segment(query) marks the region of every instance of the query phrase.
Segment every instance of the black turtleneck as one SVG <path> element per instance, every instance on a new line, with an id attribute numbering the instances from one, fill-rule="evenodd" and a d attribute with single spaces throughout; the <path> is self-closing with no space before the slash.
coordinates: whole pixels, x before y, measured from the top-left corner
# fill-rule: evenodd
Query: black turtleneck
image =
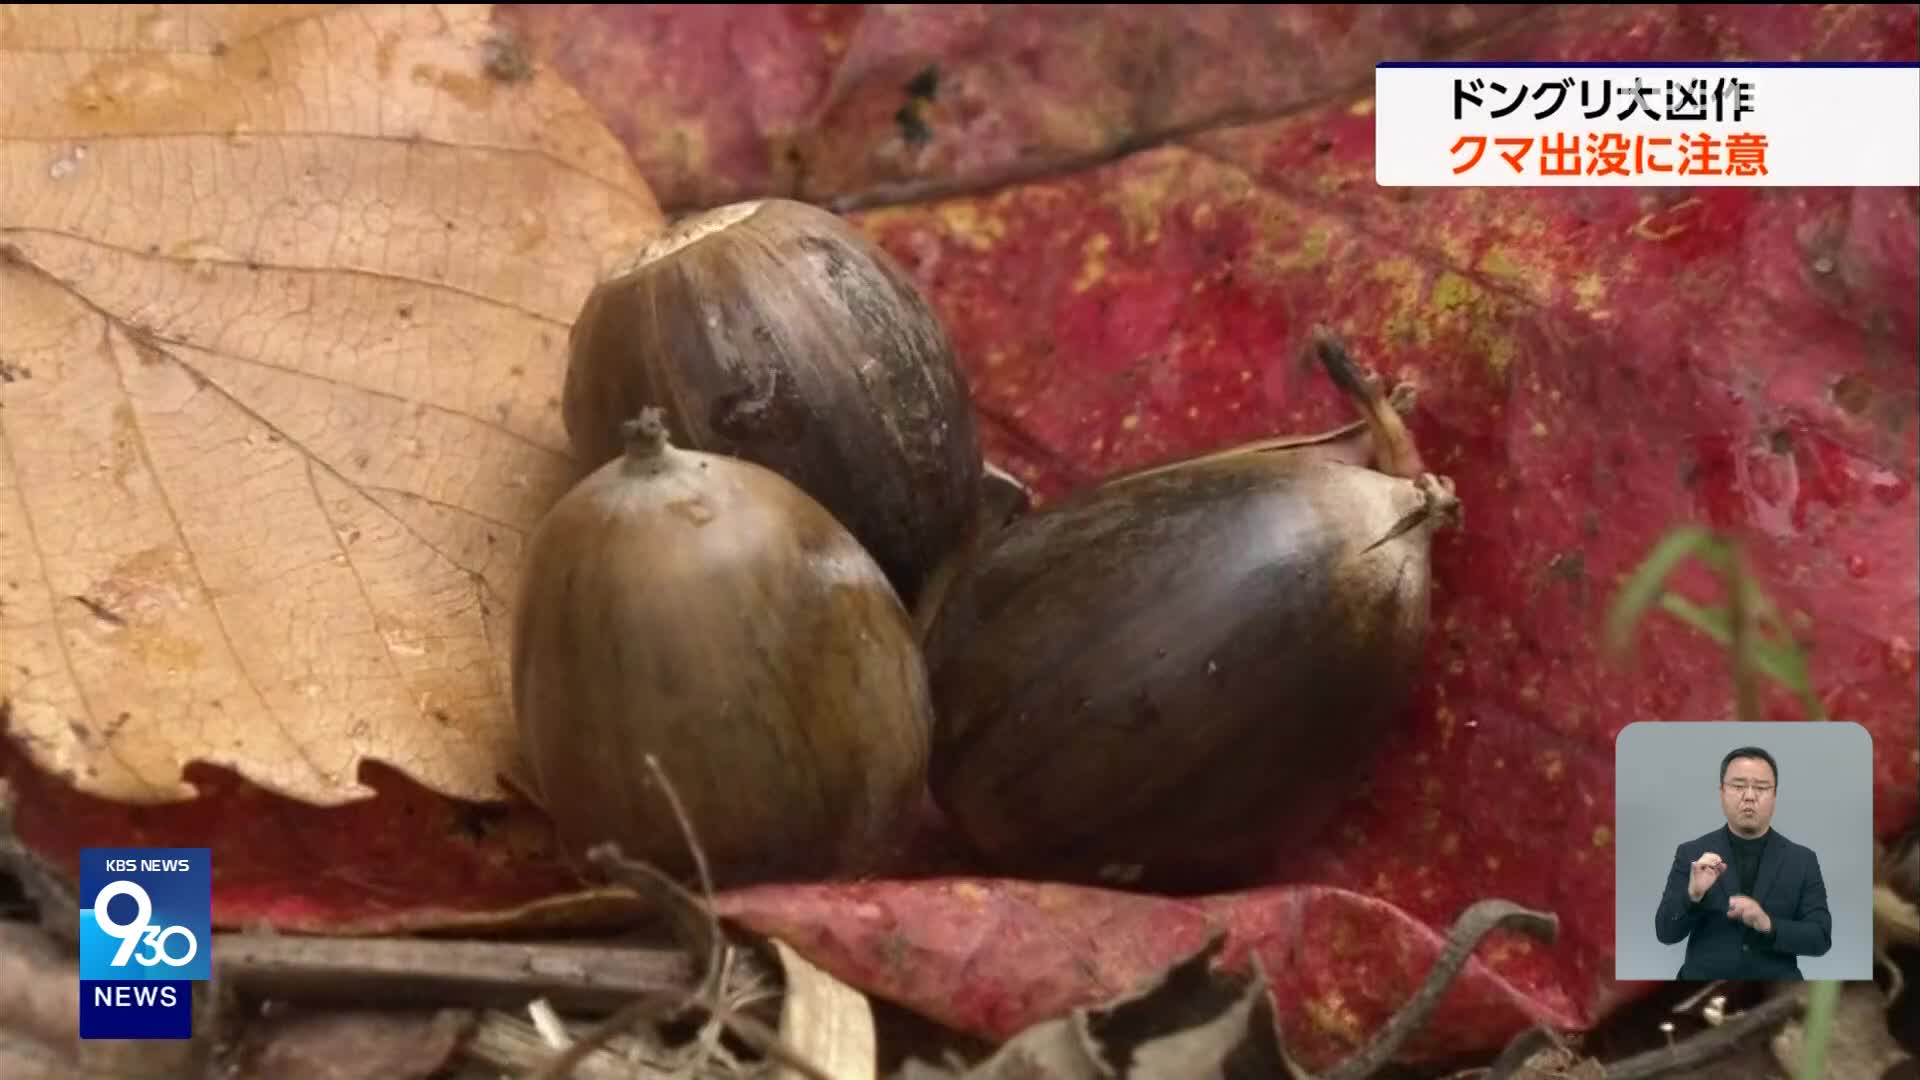
<path id="1" fill-rule="evenodd" d="M 1759 868 L 1771 831 L 1757 838 L 1745 838 L 1729 830 L 1736 870 L 1741 892 L 1752 897 L 1756 887 Z"/>

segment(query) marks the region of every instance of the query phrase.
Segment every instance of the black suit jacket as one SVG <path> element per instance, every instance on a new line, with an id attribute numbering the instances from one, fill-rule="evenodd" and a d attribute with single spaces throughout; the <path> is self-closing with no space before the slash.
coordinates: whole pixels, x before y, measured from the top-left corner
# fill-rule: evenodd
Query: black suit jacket
<path id="1" fill-rule="evenodd" d="M 1724 826 L 1678 846 L 1655 918 L 1656 938 L 1665 945 L 1687 941 L 1685 960 L 1676 977 L 1680 980 L 1802 980 L 1796 957 L 1824 955 L 1831 948 L 1831 920 L 1824 883 L 1815 852 L 1773 830 L 1757 871 L 1757 881 L 1750 885 L 1739 880 L 1728 827 Z M 1687 893 L 1692 863 L 1708 850 L 1718 853 L 1726 864 L 1723 873 L 1698 902 L 1690 902 Z M 1756 900 L 1772 921 L 1772 931 L 1764 934 L 1727 915 L 1730 898 L 1745 894 Z"/>

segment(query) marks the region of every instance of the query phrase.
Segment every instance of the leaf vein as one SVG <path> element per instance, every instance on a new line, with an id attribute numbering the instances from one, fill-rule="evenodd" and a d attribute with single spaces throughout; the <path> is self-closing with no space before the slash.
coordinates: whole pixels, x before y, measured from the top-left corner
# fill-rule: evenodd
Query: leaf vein
<path id="1" fill-rule="evenodd" d="M 118 358 L 114 354 L 111 338 L 112 327 L 117 324 L 109 315 L 103 321 L 101 346 L 104 357 L 113 369 L 117 385 L 126 404 L 136 447 L 143 465 L 152 477 L 161 507 L 167 516 L 177 540 L 186 553 L 201 595 L 233 665 L 264 715 L 275 716 L 275 712 L 244 659 L 207 581 L 165 481 L 165 474 L 156 466 L 149 441 Z M 318 776 L 331 781 L 336 780 L 311 757 L 305 746 L 282 727 L 282 731 L 297 756 Z M 137 336 L 130 339 L 137 349 L 144 344 Z M 75 291 L 74 295 L 92 307 L 92 303 Z M 180 364 L 183 369 L 196 375 L 188 365 Z M 94 307 L 101 315 L 107 314 Z"/>
<path id="2" fill-rule="evenodd" d="M 523 537 L 527 534 L 527 528 L 523 525 L 490 515 L 477 510 L 403 489 L 380 485 L 358 485 L 359 490 L 370 496 L 375 493 L 393 496 L 406 501 L 416 502 L 478 520 L 501 528 Z M 472 568 L 455 562 L 455 567 L 470 572 L 477 572 Z"/>
<path id="3" fill-rule="evenodd" d="M 42 226 L 0 226 L 0 236 L 50 236 L 120 253 L 142 260 L 244 268 L 253 272 L 269 271 L 291 274 L 316 275 L 339 274 L 366 278 L 379 281 L 403 283 L 457 295 L 519 314 L 541 323 L 561 329 L 570 327 L 569 321 L 530 309 L 520 304 L 487 295 L 452 283 L 391 272 L 344 265 L 309 266 L 290 263 L 269 263 L 264 261 L 179 255 L 161 252 L 141 251 L 125 245 L 65 229 Z"/>
<path id="4" fill-rule="evenodd" d="M 428 136 L 413 131 L 405 134 L 377 134 L 362 132 L 289 129 L 261 130 L 249 127 L 244 134 L 248 140 L 334 140 L 513 157 L 538 158 L 566 173 L 580 178 L 616 197 L 630 209 L 650 211 L 633 190 L 540 146 L 523 146 L 497 143 L 465 142 Z M 181 139 L 204 139 L 225 142 L 234 138 L 237 132 L 197 129 L 171 131 L 102 131 L 80 135 L 70 134 L 8 137 L 9 141 L 24 144 L 40 143 L 56 146 L 142 141 L 163 142 Z"/>
<path id="5" fill-rule="evenodd" d="M 112 364 L 123 395 L 131 408 L 131 395 L 127 390 L 123 374 L 111 352 L 110 334 L 113 327 L 120 327 L 135 347 L 148 349 L 187 372 L 201 388 L 210 389 L 242 414 L 284 440 L 307 459 L 309 466 L 318 465 L 348 488 L 362 494 L 405 533 L 453 566 L 478 579 L 481 586 L 491 590 L 481 575 L 450 557 L 391 510 L 374 499 L 299 440 L 283 431 L 224 387 L 163 346 L 165 340 L 125 322 L 99 305 L 79 289 L 16 252 L 7 252 L 6 257 L 66 292 L 102 320 L 102 344 L 108 363 Z M 210 597 L 210 592 L 196 560 L 190 557 L 189 561 L 228 648 L 233 651 L 235 666 L 260 702 L 263 714 L 272 715 L 251 675 L 239 661 L 233 640 Z M 180 520 L 160 480 L 161 474 L 155 469 L 144 431 L 139 427 L 137 413 L 134 422 L 136 441 L 144 464 L 154 477 L 164 508 L 170 517 L 183 548 L 191 555 Z M 294 749 L 320 776 L 335 781 L 339 780 L 319 768 L 299 743 L 293 742 Z M 46 578 L 43 565 L 42 577 L 51 595 L 56 595 Z M 89 708 L 89 722 L 98 728 Z M 5 437 L 4 428 L 0 428 L 0 439 Z M 75 671 L 68 657 L 69 672 Z M 81 685 L 74 674 L 76 689 Z"/>
<path id="6" fill-rule="evenodd" d="M 336 549 L 346 564 L 349 573 L 375 627 L 375 636 L 380 639 L 382 651 L 392 676 L 398 684 L 405 685 L 407 680 L 385 635 L 379 632 L 379 610 L 367 589 L 350 552 L 340 538 L 337 523 L 328 511 L 314 474 L 315 460 L 309 455 L 306 459 L 304 472 L 316 507 L 328 525 L 329 534 L 333 537 Z M 424 720 L 424 715 L 415 704 L 415 712 Z"/>
<path id="7" fill-rule="evenodd" d="M 217 52 L 189 48 L 133 47 L 120 48 L 93 46 L 64 45 L 56 47 L 32 47 L 10 48 L 6 51 L 22 55 L 72 55 L 117 58 L 148 56 L 217 56 Z M 215 43 L 224 51 L 286 29 L 327 17 L 343 9 L 346 5 L 325 5 L 312 10 L 305 10 L 280 20 L 263 24 L 250 32 Z M 191 25 L 194 13 L 191 9 L 182 12 L 183 18 Z"/>
<path id="8" fill-rule="evenodd" d="M 58 596 L 47 570 L 43 549 L 40 545 L 31 509 L 21 490 L 22 523 L 28 544 L 37 556 L 40 580 L 47 591 L 53 613 L 48 621 L 54 627 L 54 637 L 90 730 L 98 732 L 103 730 L 97 719 L 84 684 L 80 679 L 65 636 L 66 625 L 58 615 L 58 601 L 53 599 Z M 0 415 L 0 439 L 10 459 L 18 460 L 4 422 L 4 417 Z M 136 772 L 128 770 L 145 784 L 145 779 Z"/>

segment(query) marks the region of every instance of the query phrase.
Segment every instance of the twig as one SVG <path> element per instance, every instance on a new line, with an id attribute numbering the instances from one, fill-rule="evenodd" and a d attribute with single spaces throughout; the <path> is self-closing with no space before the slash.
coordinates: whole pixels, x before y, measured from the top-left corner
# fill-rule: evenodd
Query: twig
<path id="1" fill-rule="evenodd" d="M 787 1046 L 778 1032 L 759 1021 L 739 1012 L 722 1002 L 712 1001 L 705 1003 L 717 1013 L 729 1029 L 766 1057 L 795 1071 L 810 1080 L 834 1080 L 818 1067 Z"/>
<path id="2" fill-rule="evenodd" d="M 1474 904 L 1456 920 L 1446 944 L 1422 987 L 1409 999 L 1367 1046 L 1324 1074 L 1321 1080 L 1356 1080 L 1373 1075 L 1392 1058 L 1404 1041 L 1422 1027 L 1477 945 L 1489 933 L 1498 928 L 1516 929 L 1551 943 L 1557 935 L 1558 919 L 1552 914 L 1528 910 L 1505 900 L 1487 900 Z"/>
<path id="3" fill-rule="evenodd" d="M 1723 980 L 1716 980 L 1708 984 L 1673 1007 L 1672 1012 L 1676 1014 L 1690 1011 L 1725 985 Z"/>
<path id="4" fill-rule="evenodd" d="M 534 1028 L 543 1042 L 553 1049 L 564 1050 L 571 1044 L 571 1038 L 564 1023 L 547 999 L 539 998 L 528 1004 L 527 1011 Z"/>
<path id="5" fill-rule="evenodd" d="M 460 1051 L 463 1055 L 496 1070 L 495 1076 L 524 1076 L 551 1058 L 552 1050 L 528 1021 L 502 1012 L 491 1012 L 484 1016 Z M 636 1063 L 631 1056 L 638 1053 L 639 1048 L 630 1043 L 609 1046 L 575 1064 L 575 1076 L 581 1080 L 635 1080 L 636 1075 L 645 1076 L 645 1072 L 636 1070 Z M 657 1065 L 659 1074 L 670 1075 L 670 1066 Z M 642 1055 L 640 1064 L 656 1065 Z"/>
<path id="6" fill-rule="evenodd" d="M 736 952 L 721 930 L 716 913 L 715 890 L 706 855 L 683 801 L 654 754 L 648 753 L 646 764 L 670 805 L 694 863 L 701 888 L 701 903 L 697 909 L 705 921 L 706 962 L 701 993 L 703 998 L 715 1001 L 721 1000 L 732 974 Z M 702 1057 L 711 1056 L 719 1045 L 724 1027 L 716 1016 L 703 1026 L 699 1039 Z"/>
<path id="7" fill-rule="evenodd" d="M 629 1001 L 588 1034 L 576 1040 L 550 1060 L 532 1076 L 531 1080 L 561 1080 L 572 1076 L 574 1068 L 582 1061 L 643 1021 L 656 1021 L 671 1016 L 686 1004 L 698 1000 L 695 995 L 670 992 L 639 997 Z"/>
<path id="8" fill-rule="evenodd" d="M 713 887 L 706 856 L 677 792 L 652 754 L 645 759 L 666 798 L 690 850 L 704 895 L 696 897 L 677 881 L 649 863 L 627 858 L 617 844 L 601 843 L 587 852 L 588 860 L 606 873 L 611 880 L 631 887 L 658 906 L 667 915 L 678 935 L 693 953 L 705 961 L 700 975 L 703 985 L 712 990 L 726 944 L 713 909 Z"/>
<path id="9" fill-rule="evenodd" d="M 246 995 L 298 1002 L 328 1001 L 421 1003 L 519 1009 L 532 999 L 546 997 L 561 1011 L 609 1013 L 636 995 L 666 991 L 683 992 L 698 985 L 694 962 L 680 949 L 613 944 L 516 943 L 402 938 L 343 938 L 216 933 L 212 947 L 216 979 Z"/>
<path id="10" fill-rule="evenodd" d="M 663 909 L 691 953 L 703 958 L 698 994 L 679 995 L 665 999 L 649 995 L 630 1002 L 541 1071 L 540 1077 L 565 1078 L 580 1058 L 640 1022 L 663 1020 L 685 1005 L 705 1000 L 717 1000 L 731 963 L 732 951 L 725 941 L 712 907 L 712 880 L 705 855 L 678 793 L 652 753 L 645 758 L 675 817 L 693 859 L 703 890 L 703 897 L 695 897 L 671 877 L 650 864 L 625 858 L 617 844 L 599 844 L 588 852 L 588 859 L 615 880 L 632 886 Z"/>
<path id="11" fill-rule="evenodd" d="M 736 1011 L 722 1002 L 696 994 L 667 991 L 633 1000 L 542 1068 L 530 1080 L 560 1080 L 571 1075 L 572 1068 L 582 1059 L 640 1023 L 661 1020 L 687 1008 L 705 1009 L 750 1046 L 771 1060 L 795 1070 L 810 1080 L 834 1080 L 786 1045 L 778 1033 L 759 1021 Z"/>
<path id="12" fill-rule="evenodd" d="M 1805 1003 L 1799 995 L 1786 992 L 1731 1018 L 1718 1027 L 1707 1028 L 1668 1049 L 1651 1050 L 1616 1062 L 1606 1067 L 1605 1080 L 1642 1080 L 1713 1061 L 1725 1054 L 1746 1038 L 1764 1029 L 1792 1018 L 1804 1008 Z"/>
<path id="13" fill-rule="evenodd" d="M 704 941 L 707 963 L 704 975 L 703 994 L 716 996 L 724 985 L 731 951 L 715 914 L 715 890 L 706 855 L 682 800 L 655 755 L 649 753 L 644 760 L 669 803 L 695 865 L 701 888 L 701 903 L 697 906 L 706 923 Z"/>
<path id="14" fill-rule="evenodd" d="M 1556 1033 L 1542 1026 L 1535 1025 L 1521 1032 L 1510 1041 L 1484 1075 L 1484 1080 L 1508 1080 L 1531 1059 L 1540 1052 L 1549 1048 L 1565 1049 L 1565 1043 Z"/>
<path id="15" fill-rule="evenodd" d="M 671 807 L 692 856 L 704 895 L 696 898 L 675 880 L 649 864 L 625 858 L 615 844 L 600 844 L 588 852 L 588 858 L 616 879 L 635 887 L 666 910 L 692 951 L 706 960 L 698 992 L 671 990 L 642 996 L 627 1003 L 594 1030 L 581 1038 L 537 1073 L 539 1080 L 565 1080 L 579 1060 L 642 1022 L 658 1022 L 690 1008 L 705 1010 L 720 1026 L 735 1033 L 759 1052 L 813 1080 L 832 1080 L 786 1045 L 777 1032 L 739 1012 L 722 999 L 738 952 L 728 942 L 715 913 L 713 884 L 704 851 L 678 793 L 653 754 L 645 760 Z M 717 1044 L 718 1028 L 710 1026 L 701 1034 L 702 1043 Z"/>

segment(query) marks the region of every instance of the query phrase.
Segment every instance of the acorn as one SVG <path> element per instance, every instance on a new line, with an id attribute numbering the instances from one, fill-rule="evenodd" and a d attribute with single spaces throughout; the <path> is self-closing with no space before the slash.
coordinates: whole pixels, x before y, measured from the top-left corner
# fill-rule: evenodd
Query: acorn
<path id="1" fill-rule="evenodd" d="M 624 452 L 574 485 L 543 517 L 530 541 L 511 650 L 513 707 L 531 795 L 546 810 L 567 853 L 581 866 L 590 847 L 607 841 L 671 874 L 693 868 L 689 846 L 646 761 L 652 754 L 683 803 L 716 881 L 723 885 L 858 873 L 879 857 L 924 790 L 932 717 L 927 675 L 909 615 L 874 560 L 824 507 L 779 474 L 744 460 L 673 447 L 657 408 L 622 426 Z"/>
<path id="2" fill-rule="evenodd" d="M 926 636 L 937 716 L 930 774 L 932 793 L 961 837 L 999 869 L 1013 873 L 1180 891 L 1233 887 L 1265 879 L 1276 855 L 1313 839 L 1352 792 L 1360 771 L 1406 705 L 1424 654 L 1430 607 L 1430 539 L 1462 513 L 1450 481 L 1427 471 L 1396 405 L 1330 335 L 1319 333 L 1316 348 L 1327 373 L 1363 414 L 1360 423 L 1320 435 L 1267 440 L 1119 476 L 1007 522 L 952 584 Z"/>
<path id="3" fill-rule="evenodd" d="M 955 548 L 972 518 L 983 460 L 967 385 L 942 324 L 896 261 L 840 216 L 802 202 L 773 198 L 727 205 L 677 221 L 591 292 L 571 330 L 561 411 L 575 453 L 590 468 L 621 453 L 620 423 L 648 403 L 661 405 L 672 439 L 681 447 L 744 458 L 780 473 L 832 511 L 879 563 L 904 603 L 912 605 L 925 578 Z"/>

